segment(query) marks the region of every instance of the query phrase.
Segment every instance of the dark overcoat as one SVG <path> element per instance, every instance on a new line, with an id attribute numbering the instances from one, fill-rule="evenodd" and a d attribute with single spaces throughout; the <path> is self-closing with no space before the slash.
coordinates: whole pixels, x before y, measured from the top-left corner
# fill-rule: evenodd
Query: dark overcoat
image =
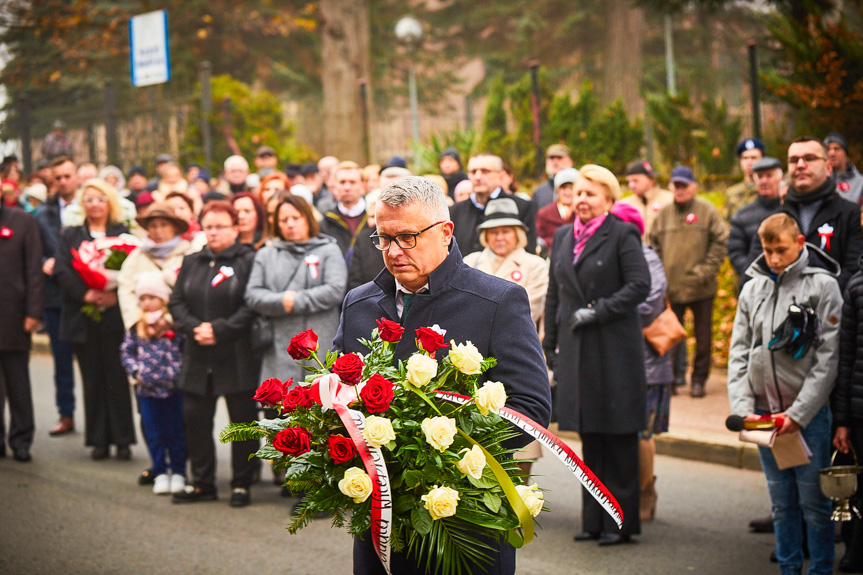
<path id="1" fill-rule="evenodd" d="M 43 259 L 56 258 L 58 253 L 62 225 L 61 221 L 59 201 L 57 197 L 52 196 L 36 210 L 35 216 L 41 236 L 43 249 Z M 54 275 L 46 277 L 45 296 L 45 307 L 58 309 L 62 307 L 62 291 Z"/>
<path id="2" fill-rule="evenodd" d="M 620 434 L 637 432 L 645 427 L 646 393 L 645 367 L 642 346 L 642 326 L 637 306 L 649 295 L 651 280 L 637 228 L 609 214 L 587 243 L 577 263 L 573 265 L 574 234 L 572 224 L 561 227 L 555 234 L 550 263 L 548 296 L 546 302 L 546 335 L 543 345 L 548 353 L 559 348 L 558 381 L 558 413 L 560 429 L 588 433 Z M 569 321 L 575 311 L 586 306 L 595 309 L 597 321 L 572 332 Z"/>
<path id="3" fill-rule="evenodd" d="M 72 266 L 71 248 L 78 249 L 82 242 L 94 240 L 90 233 L 86 221 L 82 226 L 72 227 L 63 230 L 56 255 L 56 261 L 53 275 L 63 294 L 60 334 L 63 340 L 73 343 L 80 344 L 86 342 L 89 319 L 81 310 L 88 287 Z M 115 305 L 102 311 L 102 319 L 99 323 L 99 331 L 105 334 L 110 333 L 110 337 L 117 341 L 117 354 L 124 331 L 119 305 Z M 114 237 L 124 233 L 129 233 L 129 229 L 123 224 L 109 223 L 106 227 L 106 237 Z"/>
<path id="4" fill-rule="evenodd" d="M 179 386 L 182 391 L 199 395 L 213 394 L 218 396 L 256 389 L 259 384 L 260 361 L 250 348 L 250 328 L 255 312 L 244 303 L 244 293 L 252 268 L 255 252 L 251 246 L 237 243 L 216 254 L 207 247 L 184 258 L 169 304 L 176 328 L 185 334 L 186 340 Z M 194 339 L 194 328 L 205 322 L 211 322 L 217 344 L 210 346 L 201 346 Z M 233 269 L 233 275 L 215 285 L 211 285 L 223 266 Z M 212 388 L 208 390 L 208 381 L 212 377 Z"/>
<path id="5" fill-rule="evenodd" d="M 550 418 L 550 390 L 540 344 L 531 316 L 527 294 L 523 287 L 509 281 L 491 276 L 464 264 L 454 237 L 446 260 L 429 275 L 429 293 L 418 293 L 404 321 L 405 334 L 395 349 L 395 359 L 405 360 L 417 350 L 413 335 L 417 328 L 436 324 L 446 330 L 445 340 L 460 343 L 470 340 L 484 357 L 496 357 L 498 364 L 483 375 L 485 379 L 503 382 L 508 396 L 506 405 L 545 426 Z M 397 322 L 395 278 L 384 268 L 375 280 L 349 292 L 344 302 L 339 328 L 332 347 L 343 352 L 367 352 L 357 338 L 368 338 L 378 319 L 385 318 Z M 368 575 L 384 573 L 366 534 L 365 540 L 354 539 L 354 573 Z M 487 574 L 511 574 L 515 572 L 515 550 L 509 545 L 499 544 L 494 564 L 480 572 Z M 400 553 L 394 553 L 392 559 L 392 575 L 406 575 L 420 572 L 414 561 Z M 523 446 L 533 438 L 523 436 L 515 439 L 512 447 Z"/>
<path id="6" fill-rule="evenodd" d="M 44 275 L 41 270 L 42 262 L 42 251 L 38 227 L 34 218 L 23 210 L 2 206 L 0 210 L 0 230 L 9 230 L 0 235 L 0 268 L 3 274 L 3 281 L 0 281 L 0 315 L 4 327 L 0 331 L 0 351 L 28 351 L 30 347 L 30 334 L 24 331 L 24 317 L 42 318 L 44 295 Z"/>
<path id="7" fill-rule="evenodd" d="M 404 321 L 405 335 L 395 348 L 395 360 L 406 360 L 417 350 L 414 335 L 416 328 L 437 325 L 446 330 L 445 341 L 460 343 L 471 341 L 484 357 L 496 357 L 497 365 L 484 374 L 484 380 L 503 382 L 508 396 L 507 406 L 543 425 L 547 425 L 550 417 L 550 390 L 539 340 L 531 316 L 527 294 L 523 287 L 508 281 L 485 274 L 464 264 L 454 239 L 450 252 L 445 261 L 429 275 L 429 293 L 418 293 Z M 395 277 L 384 268 L 373 281 L 349 292 L 344 302 L 338 330 L 332 347 L 347 353 L 356 352 L 366 353 L 367 349 L 358 342 L 358 338 L 369 338 L 377 320 L 385 318 L 399 323 L 395 299 Z M 531 439 L 524 437 L 521 446 Z"/>

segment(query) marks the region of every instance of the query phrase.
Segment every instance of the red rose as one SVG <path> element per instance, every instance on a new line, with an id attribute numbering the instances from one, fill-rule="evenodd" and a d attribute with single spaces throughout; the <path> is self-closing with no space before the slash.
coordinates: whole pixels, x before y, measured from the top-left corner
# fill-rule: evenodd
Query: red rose
<path id="1" fill-rule="evenodd" d="M 428 353 L 433 355 L 438 349 L 445 347 L 449 345 L 444 342 L 443 335 L 427 327 L 422 327 L 416 330 L 416 336 L 417 346 Z"/>
<path id="2" fill-rule="evenodd" d="M 331 435 L 328 439 L 328 447 L 331 458 L 335 464 L 339 464 L 347 462 L 353 459 L 356 454 L 356 450 L 351 439 L 340 435 Z"/>
<path id="3" fill-rule="evenodd" d="M 298 385 L 289 391 L 282 401 L 283 413 L 293 413 L 298 407 L 310 408 L 314 403 L 310 396 L 308 387 L 300 386 Z"/>
<path id="4" fill-rule="evenodd" d="M 286 455 L 298 456 L 310 451 L 310 442 L 311 436 L 309 432 L 303 428 L 298 426 L 290 426 L 276 434 L 272 442 L 274 448 Z"/>
<path id="5" fill-rule="evenodd" d="M 363 369 L 365 364 L 359 356 L 353 352 L 339 357 L 335 362 L 331 371 L 339 376 L 343 383 L 351 385 L 356 385 L 361 379 Z"/>
<path id="6" fill-rule="evenodd" d="M 379 319 L 381 320 L 377 320 L 378 329 L 381 340 L 392 343 L 398 342 L 401 338 L 404 332 L 404 328 L 397 323 L 384 318 Z"/>
<path id="7" fill-rule="evenodd" d="M 293 337 L 287 350 L 290 356 L 295 360 L 306 360 L 310 358 L 312 354 L 318 350 L 318 338 L 314 331 L 309 329 Z"/>
<path id="8" fill-rule="evenodd" d="M 286 391 L 293 381 L 290 379 L 284 383 L 275 378 L 269 378 L 262 383 L 257 390 L 253 399 L 261 403 L 265 407 L 275 407 L 285 397 Z"/>
<path id="9" fill-rule="evenodd" d="M 371 413 L 381 413 L 389 409 L 390 405 L 394 398 L 393 385 L 390 381 L 378 374 L 374 374 L 366 383 L 359 393 L 360 397 L 364 403 L 367 410 Z"/>

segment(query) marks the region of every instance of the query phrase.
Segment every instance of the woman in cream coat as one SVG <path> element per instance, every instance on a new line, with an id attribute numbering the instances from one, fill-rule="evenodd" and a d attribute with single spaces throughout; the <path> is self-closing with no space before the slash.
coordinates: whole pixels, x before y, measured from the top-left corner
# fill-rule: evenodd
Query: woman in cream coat
<path id="1" fill-rule="evenodd" d="M 542 322 L 548 285 L 548 264 L 543 258 L 530 254 L 524 249 L 527 244 L 526 225 L 518 219 L 518 208 L 514 201 L 507 199 L 498 199 L 487 206 L 484 220 L 478 227 L 480 242 L 484 250 L 467 255 L 464 259 L 465 264 L 491 275 L 511 281 L 523 287 L 527 292 L 533 321 L 542 335 Z M 515 459 L 536 459 L 542 455 L 538 442 L 534 441 L 516 454 Z M 520 464 L 525 475 L 530 475 L 531 462 L 524 462 Z"/>
<path id="2" fill-rule="evenodd" d="M 167 202 L 157 202 L 152 204 L 144 216 L 138 216 L 137 221 L 146 232 L 147 236 L 140 247 L 129 254 L 123 264 L 118 277 L 118 299 L 125 329 L 129 329 L 140 317 L 137 297 L 134 290 L 138 274 L 149 271 L 160 271 L 168 286 L 173 288 L 179 270 L 186 255 L 195 251 L 189 242 L 180 237 L 188 228 L 188 223 L 176 215 L 172 206 Z"/>

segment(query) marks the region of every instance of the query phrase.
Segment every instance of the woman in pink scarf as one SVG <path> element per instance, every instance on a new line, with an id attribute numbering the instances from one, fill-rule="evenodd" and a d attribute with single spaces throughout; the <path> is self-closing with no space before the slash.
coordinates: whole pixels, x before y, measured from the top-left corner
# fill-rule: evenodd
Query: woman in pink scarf
<path id="1" fill-rule="evenodd" d="M 576 218 L 573 224 L 563 226 L 555 233 L 550 261 L 549 286 L 545 309 L 546 333 L 543 343 L 549 367 L 556 371 L 558 384 L 555 405 L 560 429 L 578 431 L 582 440 L 584 461 L 615 495 L 621 504 L 624 518 L 622 529 L 603 518 L 602 508 L 585 492 L 581 533 L 575 536 L 576 541 L 596 540 L 601 546 L 625 543 L 640 532 L 639 511 L 639 431 L 645 428 L 646 384 L 639 305 L 648 295 L 651 284 L 638 230 L 609 212 L 620 194 L 620 186 L 615 176 L 607 168 L 587 164 L 579 170 L 580 174 L 574 185 Z"/>

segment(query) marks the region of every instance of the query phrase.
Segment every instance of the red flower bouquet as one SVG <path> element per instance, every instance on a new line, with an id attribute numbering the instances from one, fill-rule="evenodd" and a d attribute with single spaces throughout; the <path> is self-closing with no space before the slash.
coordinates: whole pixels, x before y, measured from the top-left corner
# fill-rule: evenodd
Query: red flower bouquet
<path id="1" fill-rule="evenodd" d="M 82 242 L 77 249 L 72 248 L 72 266 L 90 290 L 107 291 L 116 289 L 119 270 L 130 253 L 139 247 L 140 241 L 134 236 L 130 234 L 122 234 L 115 237 L 108 237 Z M 101 309 L 91 302 L 83 305 L 81 309 L 83 313 L 95 321 L 101 321 Z"/>

